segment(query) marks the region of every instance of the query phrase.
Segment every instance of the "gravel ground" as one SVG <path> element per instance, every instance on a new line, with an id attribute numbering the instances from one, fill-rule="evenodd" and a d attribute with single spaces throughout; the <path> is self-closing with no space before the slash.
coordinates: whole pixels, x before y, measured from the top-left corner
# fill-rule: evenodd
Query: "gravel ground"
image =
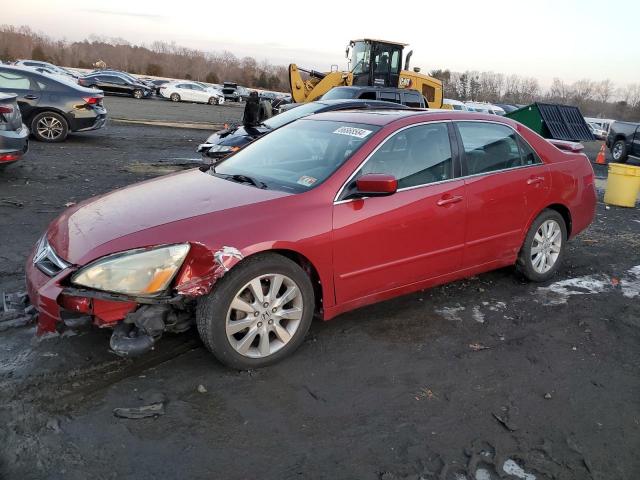
<path id="1" fill-rule="evenodd" d="M 305 343 L 295 355 L 272 367 L 247 373 L 224 369 L 202 346 L 194 333 L 164 337 L 153 352 L 137 360 L 123 360 L 107 352 L 108 331 L 94 329 L 77 335 L 36 339 L 32 325 L 0 332 L 0 478 L 49 479 L 261 478 L 402 479 L 637 479 L 640 475 L 640 373 L 640 213 L 637 209 L 607 208 L 600 203 L 594 224 L 570 244 L 564 267 L 553 282 L 543 285 L 526 284 L 508 268 L 354 311 L 327 323 L 315 322 Z M 188 165 L 206 131 L 112 124 L 106 130 L 73 136 L 63 145 L 34 144 L 27 158 L 0 173 L 0 290 L 14 292 L 22 289 L 24 255 L 49 223 L 67 204 Z M 155 404 L 163 408 L 159 417 L 136 420 L 115 418 L 113 409 Z M 130 99 L 109 99 L 107 104 L 115 117 L 120 102 L 138 103 Z M 139 102 L 154 107 L 158 100 Z M 201 106 L 208 113 L 218 107 Z"/>

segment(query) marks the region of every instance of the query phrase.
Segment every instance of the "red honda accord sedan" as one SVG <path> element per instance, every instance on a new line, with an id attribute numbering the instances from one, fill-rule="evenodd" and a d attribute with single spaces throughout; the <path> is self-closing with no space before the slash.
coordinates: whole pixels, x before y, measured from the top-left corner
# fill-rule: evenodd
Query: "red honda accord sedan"
<path id="1" fill-rule="evenodd" d="M 40 332 L 88 323 L 114 329 L 110 347 L 119 355 L 138 355 L 150 349 L 164 331 L 183 331 L 195 323 L 204 344 L 222 362 L 234 368 L 254 368 L 270 364 L 292 353 L 301 344 L 315 314 L 325 321 L 351 309 L 513 264 L 530 281 L 546 281 L 554 275 L 562 262 L 568 240 L 592 223 L 596 201 L 593 170 L 585 154 L 561 150 L 522 125 L 505 118 L 461 111 L 400 111 L 334 112 L 315 115 L 273 131 L 210 169 L 191 170 L 139 183 L 75 205 L 54 221 L 29 256 L 26 264 L 28 293 L 39 314 Z"/>

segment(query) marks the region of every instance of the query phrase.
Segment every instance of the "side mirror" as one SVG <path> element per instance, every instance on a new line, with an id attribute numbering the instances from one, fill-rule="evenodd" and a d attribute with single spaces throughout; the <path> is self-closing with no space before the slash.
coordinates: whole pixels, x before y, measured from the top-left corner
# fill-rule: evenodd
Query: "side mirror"
<path id="1" fill-rule="evenodd" d="M 393 194 L 397 191 L 398 181 L 393 175 L 376 173 L 371 173 L 360 176 L 356 181 L 356 187 L 357 193 L 361 196 L 373 197 L 386 196 Z"/>

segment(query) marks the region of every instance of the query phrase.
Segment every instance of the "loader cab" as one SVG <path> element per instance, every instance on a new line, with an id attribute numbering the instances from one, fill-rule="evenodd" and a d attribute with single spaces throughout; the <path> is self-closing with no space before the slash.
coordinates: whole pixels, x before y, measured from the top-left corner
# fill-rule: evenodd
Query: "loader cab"
<path id="1" fill-rule="evenodd" d="M 351 53 L 350 63 L 353 76 L 353 85 L 360 86 L 398 87 L 401 68 L 402 70 L 402 55 L 405 44 L 389 42 L 377 40 L 364 39 L 351 41 L 347 50 L 347 56 Z"/>

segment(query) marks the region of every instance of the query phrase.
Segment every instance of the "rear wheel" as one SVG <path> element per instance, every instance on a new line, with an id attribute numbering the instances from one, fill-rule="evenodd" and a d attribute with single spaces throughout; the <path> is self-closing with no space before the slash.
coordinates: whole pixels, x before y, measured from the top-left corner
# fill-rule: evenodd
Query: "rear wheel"
<path id="1" fill-rule="evenodd" d="M 627 154 L 627 149 L 626 144 L 624 140 L 617 140 L 613 145 L 611 149 L 612 157 L 615 162 L 622 163 L 626 163 L 628 155 Z"/>
<path id="2" fill-rule="evenodd" d="M 212 292 L 199 300 L 196 317 L 199 334 L 207 348 L 225 365 L 239 369 L 259 368 L 276 362 L 295 351 L 302 343 L 311 323 L 315 304 L 314 293 L 310 279 L 300 266 L 288 258 L 275 254 L 263 254 L 243 261 L 223 277 L 215 286 Z"/>
<path id="3" fill-rule="evenodd" d="M 516 267 L 529 281 L 540 282 L 546 281 L 554 276 L 560 266 L 564 256 L 567 233 L 566 225 L 562 216 L 555 210 L 545 209 L 533 222 L 528 232 L 518 257 Z"/>
<path id="4" fill-rule="evenodd" d="M 179 102 L 180 100 L 180 95 L 176 93 L 174 93 L 170 95 L 170 100 L 174 102 Z"/>
<path id="5" fill-rule="evenodd" d="M 41 112 L 34 117 L 31 122 L 31 131 L 33 135 L 37 140 L 45 142 L 61 142 L 65 140 L 68 134 L 68 125 L 66 119 L 60 114 L 53 112 Z"/>

